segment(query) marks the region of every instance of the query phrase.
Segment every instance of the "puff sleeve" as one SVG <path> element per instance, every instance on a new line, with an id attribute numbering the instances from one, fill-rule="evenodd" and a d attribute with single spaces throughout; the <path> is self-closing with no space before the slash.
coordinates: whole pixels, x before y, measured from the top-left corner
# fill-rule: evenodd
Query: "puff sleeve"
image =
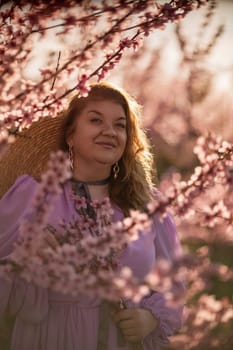
<path id="1" fill-rule="evenodd" d="M 19 225 L 20 221 L 24 218 L 32 218 L 32 214 L 29 214 L 29 209 L 36 187 L 37 183 L 34 179 L 27 175 L 23 175 L 18 178 L 14 184 L 8 191 L 0 201 L 0 259 L 3 259 L 10 255 L 13 249 L 13 244 L 17 238 Z M 19 278 L 12 280 L 6 279 L 2 276 L 0 279 L 0 319 L 7 315 L 17 315 L 23 319 L 27 319 L 33 322 L 41 321 L 47 312 L 48 306 L 47 290 L 35 286 L 26 282 Z"/>
<path id="2" fill-rule="evenodd" d="M 179 330 L 181 328 L 183 320 L 183 307 L 179 305 L 176 307 L 171 307 L 167 306 L 163 294 L 156 292 L 151 295 L 142 299 L 139 307 L 149 309 L 158 321 L 158 327 L 143 340 L 144 347 L 149 350 L 161 349 L 159 347 L 168 345 L 169 341 L 169 337 Z M 153 227 L 155 234 L 154 244 L 155 248 L 156 260 L 163 259 L 170 261 L 172 261 L 174 257 L 181 254 L 181 246 L 177 234 L 175 225 L 172 217 L 169 213 L 162 222 L 156 217 L 154 218 Z M 173 288 L 179 288 L 181 292 L 184 292 L 184 284 L 181 280 Z"/>
<path id="3" fill-rule="evenodd" d="M 13 248 L 13 244 L 17 237 L 18 231 L 19 223 L 27 214 L 32 199 L 36 188 L 36 181 L 31 177 L 27 175 L 21 175 L 16 181 L 13 185 L 6 193 L 0 201 L 0 258 L 6 257 L 9 253 L 10 254 Z"/>

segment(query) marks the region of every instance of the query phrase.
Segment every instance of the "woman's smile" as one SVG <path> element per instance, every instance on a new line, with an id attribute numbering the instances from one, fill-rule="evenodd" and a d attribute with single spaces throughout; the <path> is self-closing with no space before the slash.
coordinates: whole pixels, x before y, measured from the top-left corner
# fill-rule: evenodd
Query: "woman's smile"
<path id="1" fill-rule="evenodd" d="M 96 144 L 103 147 L 103 148 L 108 149 L 112 149 L 116 148 L 116 145 L 112 143 L 108 142 L 97 142 Z"/>

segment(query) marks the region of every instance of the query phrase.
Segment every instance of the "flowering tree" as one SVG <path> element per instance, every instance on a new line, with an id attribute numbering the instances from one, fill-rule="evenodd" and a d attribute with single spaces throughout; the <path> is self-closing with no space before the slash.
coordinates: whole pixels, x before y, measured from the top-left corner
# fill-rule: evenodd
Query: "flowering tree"
<path id="1" fill-rule="evenodd" d="M 125 86 L 130 91 L 130 72 L 141 88 L 136 93 L 148 117 L 146 125 L 151 131 L 152 139 L 166 156 L 174 157 L 185 142 L 191 162 L 174 162 L 177 168 L 183 167 L 184 179 L 180 172 L 165 173 L 160 182 L 160 187 L 164 195 L 148 206 L 147 216 L 134 213 L 118 226 L 110 226 L 108 216 L 111 212 L 107 202 L 103 205 L 93 204 L 99 215 L 99 223 L 109 230 L 97 239 L 90 236 L 88 240 L 72 234 L 81 231 L 78 222 L 61 226 L 68 235 L 56 247 L 46 246 L 43 233 L 46 226 L 46 214 L 49 206 L 41 207 L 41 187 L 35 200 L 35 206 L 40 214 L 32 227 L 26 221 L 20 226 L 21 234 L 11 262 L 3 265 L 3 271 L 21 274 L 25 278 L 47 286 L 68 291 L 73 290 L 71 280 L 85 290 L 97 291 L 105 297 L 129 296 L 137 300 L 151 288 L 163 291 L 170 303 L 178 302 L 183 295 L 179 291 L 171 293 L 169 281 L 182 277 L 187 280 L 187 320 L 183 333 L 174 337 L 173 348 L 200 349 L 207 345 L 211 349 L 227 347 L 227 342 L 233 342 L 230 330 L 233 314 L 231 307 L 229 287 L 232 282 L 232 264 L 211 259 L 211 243 L 216 242 L 230 251 L 232 244 L 233 219 L 231 194 L 233 182 L 233 149 L 229 135 L 227 141 L 213 134 L 205 134 L 199 117 L 210 107 L 202 104 L 209 91 L 211 76 L 208 71 L 201 69 L 199 64 L 212 49 L 223 28 L 218 28 L 212 40 L 204 50 L 195 46 L 192 55 L 188 54 L 185 39 L 178 25 L 177 36 L 183 55 L 181 70 L 186 73 L 182 80 L 173 81 L 170 89 L 176 86 L 180 96 L 177 103 L 166 98 L 168 90 L 164 90 L 165 99 L 148 93 L 156 83 L 155 67 L 159 64 L 160 51 L 155 51 L 149 65 L 135 76 L 135 68 L 131 73 L 130 66 L 133 58 L 135 66 L 146 53 L 144 42 L 155 31 L 164 28 L 167 23 L 180 20 L 195 8 L 205 5 L 205 1 L 171 1 L 165 4 L 158 1 L 72 1 L 34 1 L 32 5 L 20 0 L 13 2 L 1 2 L 1 30 L 0 53 L 2 64 L 0 70 L 1 91 L 0 154 L 4 155 L 8 145 L 25 128 L 30 126 L 32 122 L 46 116 L 55 117 L 64 107 L 67 98 L 74 92 L 84 96 L 88 94 L 88 82 L 101 80 L 125 62 Z M 113 273 L 116 263 L 115 256 L 129 240 L 136 238 L 138 229 L 147 226 L 151 215 L 158 214 L 162 217 L 168 207 L 172 208 L 187 252 L 183 258 L 169 265 L 162 262 L 147 278 L 144 285 L 138 285 L 128 270 L 122 270 L 120 275 Z M 45 66 L 40 68 L 40 74 L 30 80 L 27 72 L 39 41 L 44 43 L 48 40 L 56 40 L 56 50 L 43 57 Z M 57 184 L 69 176 L 69 172 L 62 174 L 54 170 L 57 179 L 52 190 L 54 196 L 60 188 Z M 63 272 L 63 280 L 54 274 L 56 270 L 45 264 L 49 260 L 55 261 Z M 202 27 L 204 32 L 216 3 L 210 0 L 207 18 Z M 66 169 L 64 156 L 58 155 L 49 166 L 63 164 L 62 169 Z M 36 227 L 41 227 L 35 246 L 30 238 Z M 124 233 L 122 242 L 115 242 L 113 233 L 119 230 Z M 42 183 L 45 192 L 51 182 L 48 174 L 44 175 Z M 227 286 L 226 291 L 218 295 L 214 288 L 217 284 Z M 39 275 L 32 274 L 41 263 L 44 267 Z M 76 198 L 76 203 L 79 209 L 87 205 Z M 88 230 L 97 229 L 84 219 L 83 225 L 88 225 Z M 96 255 L 100 243 L 105 256 Z M 79 270 L 74 272 L 74 260 L 77 267 L 77 255 L 80 263 Z M 31 251 L 30 262 L 25 254 L 25 247 Z M 42 255 L 38 255 L 39 247 L 44 247 Z M 129 48 L 136 51 L 128 57 Z M 114 288 L 106 282 L 114 280 Z M 62 236 L 51 230 L 57 238 Z M 194 155 L 190 152 L 195 144 Z M 48 275 L 52 276 L 51 280 L 45 280 Z M 165 120 L 168 115 L 170 126 Z M 97 279 L 91 278 L 94 272 Z M 171 129 L 171 124 L 178 127 Z M 219 332 L 217 339 L 214 332 Z M 90 264 L 87 270 L 87 259 Z"/>

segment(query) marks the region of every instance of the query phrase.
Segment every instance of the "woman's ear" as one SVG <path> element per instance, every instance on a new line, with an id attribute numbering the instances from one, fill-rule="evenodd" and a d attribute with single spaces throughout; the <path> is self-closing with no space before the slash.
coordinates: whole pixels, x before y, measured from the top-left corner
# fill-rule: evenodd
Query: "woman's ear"
<path id="1" fill-rule="evenodd" d="M 67 138 L 69 139 L 66 139 L 67 145 L 70 147 L 74 146 L 73 145 L 71 138 Z"/>
<path id="2" fill-rule="evenodd" d="M 74 143 L 73 141 L 74 135 L 74 126 L 69 126 L 71 127 L 67 128 L 65 135 L 65 139 L 68 146 L 72 147 Z"/>
<path id="3" fill-rule="evenodd" d="M 73 147 L 73 140 L 72 133 L 69 133 L 67 134 L 65 139 L 68 146 L 69 147 Z"/>

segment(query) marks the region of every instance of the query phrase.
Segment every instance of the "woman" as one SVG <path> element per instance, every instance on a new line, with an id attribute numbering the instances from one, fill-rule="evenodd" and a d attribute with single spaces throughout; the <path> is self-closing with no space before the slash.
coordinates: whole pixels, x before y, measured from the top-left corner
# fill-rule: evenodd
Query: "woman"
<path id="1" fill-rule="evenodd" d="M 57 200 L 48 222 L 54 227 L 62 217 L 69 222 L 73 216 L 78 217 L 71 198 L 72 192 L 83 195 L 89 200 L 96 199 L 100 200 L 109 195 L 114 209 L 114 221 L 120 220 L 129 213 L 130 209 L 145 210 L 148 203 L 153 197 L 152 166 L 152 156 L 146 136 L 140 125 L 140 108 L 136 101 L 124 91 L 108 83 L 102 82 L 91 85 L 88 97 L 73 97 L 66 111 L 56 118 L 47 118 L 32 125 L 29 130 L 12 145 L 8 153 L 0 165 L 0 170 L 4 180 L 0 190 L 4 195 L 0 203 L 0 257 L 4 258 L 11 253 L 18 233 L 18 223 L 25 217 L 29 218 L 28 211 L 39 177 L 44 169 L 50 152 L 60 148 L 66 151 L 69 156 L 74 177 L 64 184 L 62 193 Z M 146 350 L 156 350 L 168 342 L 168 337 L 181 327 L 181 308 L 171 309 L 165 305 L 164 296 L 158 292 L 144 298 L 137 305 L 127 300 L 127 309 L 108 312 L 102 320 L 101 300 L 83 296 L 79 298 L 68 296 L 28 284 L 19 279 L 11 282 L 1 279 L 0 306 L 0 318 L 11 314 L 15 319 L 11 340 L 11 350 L 55 350 L 133 349 L 134 342 L 141 342 Z M 151 234 L 141 235 L 138 240 L 129 244 L 121 256 L 122 265 L 129 266 L 136 277 L 143 279 L 160 257 L 170 260 L 181 250 L 172 217 L 167 216 L 163 222 L 154 217 Z M 123 336 L 119 338 L 119 329 Z"/>

